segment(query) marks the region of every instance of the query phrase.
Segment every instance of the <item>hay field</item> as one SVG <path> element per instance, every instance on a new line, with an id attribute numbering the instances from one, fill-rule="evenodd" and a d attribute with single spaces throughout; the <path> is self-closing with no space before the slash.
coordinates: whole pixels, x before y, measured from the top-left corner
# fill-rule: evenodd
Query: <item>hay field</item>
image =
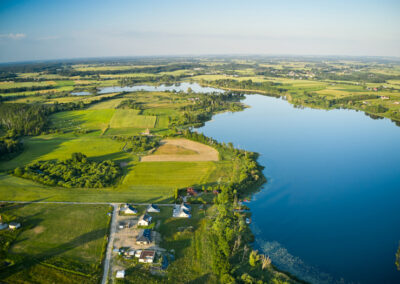
<path id="1" fill-rule="evenodd" d="M 183 161 L 187 162 L 190 161 L 219 161 L 219 154 L 217 150 L 209 146 L 193 141 L 186 139 L 166 139 L 162 141 L 163 144 L 152 154 L 141 158 L 141 162 L 152 162 L 175 161 Z"/>

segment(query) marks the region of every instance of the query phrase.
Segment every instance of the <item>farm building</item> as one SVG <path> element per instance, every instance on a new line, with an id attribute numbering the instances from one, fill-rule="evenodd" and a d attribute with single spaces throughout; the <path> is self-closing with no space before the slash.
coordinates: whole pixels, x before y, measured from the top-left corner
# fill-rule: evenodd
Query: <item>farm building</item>
<path id="1" fill-rule="evenodd" d="M 160 211 L 159 207 L 157 205 L 151 204 L 150 204 L 147 209 L 147 212 L 155 213 L 159 213 Z"/>
<path id="2" fill-rule="evenodd" d="M 155 251 L 153 250 L 143 250 L 139 258 L 139 262 L 146 263 L 153 263 L 155 256 Z"/>
<path id="3" fill-rule="evenodd" d="M 125 206 L 120 209 L 120 212 L 125 214 L 134 215 L 138 213 L 137 209 L 130 205 L 126 204 Z"/>
<path id="4" fill-rule="evenodd" d="M 142 215 L 139 219 L 138 224 L 140 226 L 146 226 L 150 225 L 151 221 L 152 221 L 152 217 L 150 215 L 146 214 Z"/>
<path id="5" fill-rule="evenodd" d="M 149 244 L 152 242 L 151 234 L 151 230 L 149 229 L 144 229 L 140 231 L 136 239 L 136 244 L 144 245 Z"/>

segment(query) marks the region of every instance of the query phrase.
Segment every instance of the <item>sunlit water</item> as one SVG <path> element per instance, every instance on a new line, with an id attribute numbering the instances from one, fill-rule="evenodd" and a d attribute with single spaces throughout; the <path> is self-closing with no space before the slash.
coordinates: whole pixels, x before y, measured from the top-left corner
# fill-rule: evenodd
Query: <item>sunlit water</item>
<path id="1" fill-rule="evenodd" d="M 225 91 L 218 89 L 210 87 L 203 87 L 196 83 L 179 83 L 181 84 L 166 85 L 162 84 L 157 86 L 146 85 L 142 85 L 128 86 L 120 87 L 116 86 L 112 87 L 105 87 L 100 89 L 99 94 L 111 93 L 116 92 L 121 92 L 125 91 L 129 92 L 138 91 L 170 91 L 181 92 L 179 91 L 187 92 L 190 87 L 193 92 L 202 92 L 206 93 L 215 92 L 220 93 Z"/>
<path id="2" fill-rule="evenodd" d="M 222 142 L 233 142 L 235 146 L 260 153 L 259 163 L 267 168 L 263 171 L 269 181 L 253 198 L 249 205 L 252 212 L 252 228 L 256 236 L 256 246 L 269 255 L 277 266 L 313 283 L 329 283 L 341 281 L 359 283 L 400 283 L 400 273 L 395 266 L 395 254 L 400 238 L 400 128 L 388 120 L 374 120 L 359 112 L 348 110 L 334 110 L 296 109 L 284 100 L 252 94 L 243 102 L 251 107 L 242 112 L 218 114 L 199 131 Z"/>

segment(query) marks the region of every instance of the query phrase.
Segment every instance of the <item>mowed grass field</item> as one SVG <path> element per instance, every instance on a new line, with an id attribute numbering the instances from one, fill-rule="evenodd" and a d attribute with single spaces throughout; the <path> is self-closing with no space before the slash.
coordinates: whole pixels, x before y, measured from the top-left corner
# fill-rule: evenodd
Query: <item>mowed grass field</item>
<path id="1" fill-rule="evenodd" d="M 123 109 L 119 109 L 115 111 L 115 112 L 110 122 L 110 127 L 113 128 L 154 128 L 156 121 L 157 117 L 155 116 L 138 115 L 140 111 L 139 110 Z"/>
<path id="2" fill-rule="evenodd" d="M 16 238 L 10 246 L 6 257 L 16 264 L 0 270 L 0 278 L 7 283 L 97 283 L 101 277 L 101 264 L 107 239 L 108 226 L 110 218 L 107 214 L 112 209 L 107 205 L 81 205 L 59 204 L 9 204 L 0 208 L 0 214 L 6 218 L 10 218 L 22 224 L 22 228 L 18 230 Z M 1 231 L 0 236 L 5 233 L 5 231 Z"/>

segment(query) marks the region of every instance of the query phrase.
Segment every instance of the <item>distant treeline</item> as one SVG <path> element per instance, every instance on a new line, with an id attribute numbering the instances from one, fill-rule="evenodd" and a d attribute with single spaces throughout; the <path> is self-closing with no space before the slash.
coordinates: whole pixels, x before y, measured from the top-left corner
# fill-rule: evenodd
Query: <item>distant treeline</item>
<path id="1" fill-rule="evenodd" d="M 167 83 L 171 84 L 174 83 L 182 81 L 180 80 L 186 77 L 186 75 L 181 75 L 177 76 L 169 75 L 164 74 L 164 75 L 159 76 L 155 76 L 135 77 L 125 77 L 118 81 L 119 85 L 124 86 L 132 86 L 136 84 L 143 83 Z"/>
<path id="2" fill-rule="evenodd" d="M 357 82 L 380 83 L 384 83 L 388 80 L 399 80 L 400 76 L 384 74 L 377 73 L 359 72 L 353 72 L 349 74 L 339 74 L 328 72 L 323 72 L 316 70 L 315 69 L 316 74 L 315 78 L 324 80 L 323 79 L 339 81 L 353 81 Z"/>
<path id="3" fill-rule="evenodd" d="M 244 98 L 244 94 L 237 94 L 230 92 L 224 93 L 211 93 L 185 94 L 189 97 L 188 99 L 192 100 L 193 104 L 182 107 L 179 109 L 183 111 L 183 115 L 174 119 L 171 124 L 173 126 L 179 126 L 190 125 L 199 126 L 205 122 L 211 119 L 212 115 L 218 112 L 227 111 L 240 111 L 244 108 L 242 104 L 240 104 L 240 100 Z"/>
<path id="4" fill-rule="evenodd" d="M 268 82 L 254 82 L 250 79 L 251 80 L 242 80 L 242 81 L 231 79 L 219 79 L 221 80 L 209 81 L 205 81 L 207 84 L 219 87 L 225 88 L 249 90 L 249 91 L 254 90 L 258 90 L 266 92 L 270 95 L 275 96 L 280 96 L 285 93 L 287 89 L 280 87 L 280 84 L 275 83 L 267 81 Z"/>
<path id="5" fill-rule="evenodd" d="M 51 85 L 47 85 L 45 86 L 34 86 L 20 87 L 8 88 L 4 89 L 0 89 L 0 93 L 12 93 L 29 91 L 46 90 L 55 88 L 55 86 Z"/>
<path id="6" fill-rule="evenodd" d="M 130 69 L 112 70 L 97 70 L 79 71 L 72 68 L 65 68 L 55 73 L 65 76 L 88 76 L 93 75 L 116 74 L 140 73 L 150 73 L 155 74 L 163 72 L 171 72 L 179 70 L 185 70 L 203 66 L 194 62 L 193 64 L 174 64 L 158 66 L 152 66 L 139 68 L 135 67 Z"/>

